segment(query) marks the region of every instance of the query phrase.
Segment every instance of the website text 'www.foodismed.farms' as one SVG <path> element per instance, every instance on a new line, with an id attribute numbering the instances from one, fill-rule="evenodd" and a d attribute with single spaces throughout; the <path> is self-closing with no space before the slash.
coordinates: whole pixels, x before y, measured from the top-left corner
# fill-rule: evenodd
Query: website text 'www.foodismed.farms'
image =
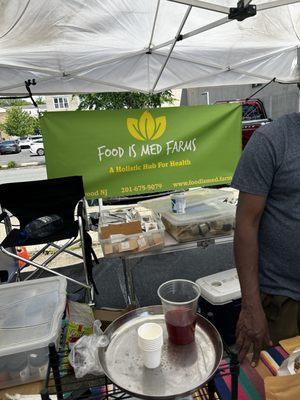
<path id="1" fill-rule="evenodd" d="M 230 183 L 232 179 L 232 176 L 226 176 L 228 177 L 220 176 L 222 177 L 207 178 L 191 179 L 187 181 L 177 182 L 172 184 L 174 188 L 198 186 L 202 186 L 214 183 Z"/>

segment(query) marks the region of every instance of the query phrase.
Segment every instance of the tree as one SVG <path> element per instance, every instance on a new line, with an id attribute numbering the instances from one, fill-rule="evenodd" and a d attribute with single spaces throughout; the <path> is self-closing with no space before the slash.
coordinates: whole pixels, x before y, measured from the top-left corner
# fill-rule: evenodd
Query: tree
<path id="1" fill-rule="evenodd" d="M 103 93 L 83 94 L 79 96 L 80 100 L 79 110 L 97 110 L 131 108 L 139 109 L 144 108 L 155 108 L 160 107 L 164 103 L 172 104 L 174 100 L 171 91 L 165 91 L 160 93 L 154 94 L 147 94 L 136 92 L 113 92 Z"/>
<path id="2" fill-rule="evenodd" d="M 29 105 L 32 103 L 30 102 L 29 102 L 24 99 L 1 99 L 0 97 L 0 107 L 7 107 L 20 106 Z"/>
<path id="3" fill-rule="evenodd" d="M 38 105 L 42 105 L 45 104 L 45 99 L 43 97 L 39 96 L 39 97 L 35 99 L 35 101 Z"/>
<path id="4" fill-rule="evenodd" d="M 12 107 L 7 110 L 7 116 L 5 122 L 1 124 L 1 128 L 10 136 L 24 136 L 31 135 L 37 132 L 40 128 L 39 122 L 38 118 L 33 117 L 18 107 Z"/>

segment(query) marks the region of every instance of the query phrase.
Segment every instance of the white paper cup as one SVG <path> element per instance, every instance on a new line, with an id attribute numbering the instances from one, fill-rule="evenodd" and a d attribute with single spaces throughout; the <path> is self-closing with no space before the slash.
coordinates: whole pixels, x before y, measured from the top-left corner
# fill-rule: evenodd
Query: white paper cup
<path id="1" fill-rule="evenodd" d="M 154 323 L 146 323 L 142 325 L 141 325 L 138 330 L 138 345 L 142 351 L 155 351 L 161 349 L 161 348 L 163 344 L 163 331 L 162 327 L 158 324 Z"/>
<path id="2" fill-rule="evenodd" d="M 153 369 L 159 367 L 159 366 L 161 362 L 161 354 L 162 350 L 161 346 L 158 350 L 152 351 L 147 351 L 140 349 L 142 356 L 144 365 L 146 368 Z"/>

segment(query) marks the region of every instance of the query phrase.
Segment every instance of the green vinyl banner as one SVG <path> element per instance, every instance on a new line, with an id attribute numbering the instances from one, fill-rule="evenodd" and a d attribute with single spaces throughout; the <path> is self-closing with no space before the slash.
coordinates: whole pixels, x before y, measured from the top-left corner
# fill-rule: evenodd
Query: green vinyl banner
<path id="1" fill-rule="evenodd" d="M 236 165 L 241 153 L 241 106 L 235 103 L 204 106 L 174 107 L 143 110 L 139 109 L 96 111 L 52 112 L 45 113 L 41 120 L 45 151 L 48 178 L 78 175 L 83 175 L 86 197 L 92 198 L 135 195 L 142 193 L 185 189 L 191 187 L 217 185 L 230 183 Z"/>

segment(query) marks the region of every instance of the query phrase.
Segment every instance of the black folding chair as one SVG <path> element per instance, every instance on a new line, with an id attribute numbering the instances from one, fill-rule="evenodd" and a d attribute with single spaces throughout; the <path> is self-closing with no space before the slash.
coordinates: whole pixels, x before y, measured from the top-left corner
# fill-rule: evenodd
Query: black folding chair
<path id="1" fill-rule="evenodd" d="M 92 274 L 92 254 L 96 263 L 98 262 L 92 247 L 92 242 L 87 230 L 87 223 L 83 184 L 81 175 L 69 177 L 26 182 L 10 183 L 0 185 L 0 200 L 1 208 L 0 221 L 4 221 L 7 235 L 0 245 L 0 251 L 16 259 L 27 263 L 21 268 L 23 269 L 30 265 L 38 268 L 25 278 L 25 280 L 31 279 L 44 271 L 57 275 L 66 277 L 66 279 L 87 289 L 88 302 L 93 305 L 94 299 L 94 291 L 97 293 Z M 83 260 L 85 282 L 81 282 L 47 267 L 50 262 L 64 251 Z M 27 224 L 42 216 L 58 215 L 62 224 L 58 230 L 44 237 L 24 237 L 23 232 Z M 45 245 L 28 260 L 16 254 L 12 249 L 19 246 L 41 245 Z M 38 263 L 34 260 L 51 246 L 55 248 L 54 253 L 47 258 L 43 263 Z M 68 248 L 78 243 L 81 244 L 82 256 Z M 11 216 L 17 217 L 20 227 L 12 229 Z M 62 246 L 54 242 L 67 240 Z M 77 205 L 77 218 L 74 217 Z"/>

